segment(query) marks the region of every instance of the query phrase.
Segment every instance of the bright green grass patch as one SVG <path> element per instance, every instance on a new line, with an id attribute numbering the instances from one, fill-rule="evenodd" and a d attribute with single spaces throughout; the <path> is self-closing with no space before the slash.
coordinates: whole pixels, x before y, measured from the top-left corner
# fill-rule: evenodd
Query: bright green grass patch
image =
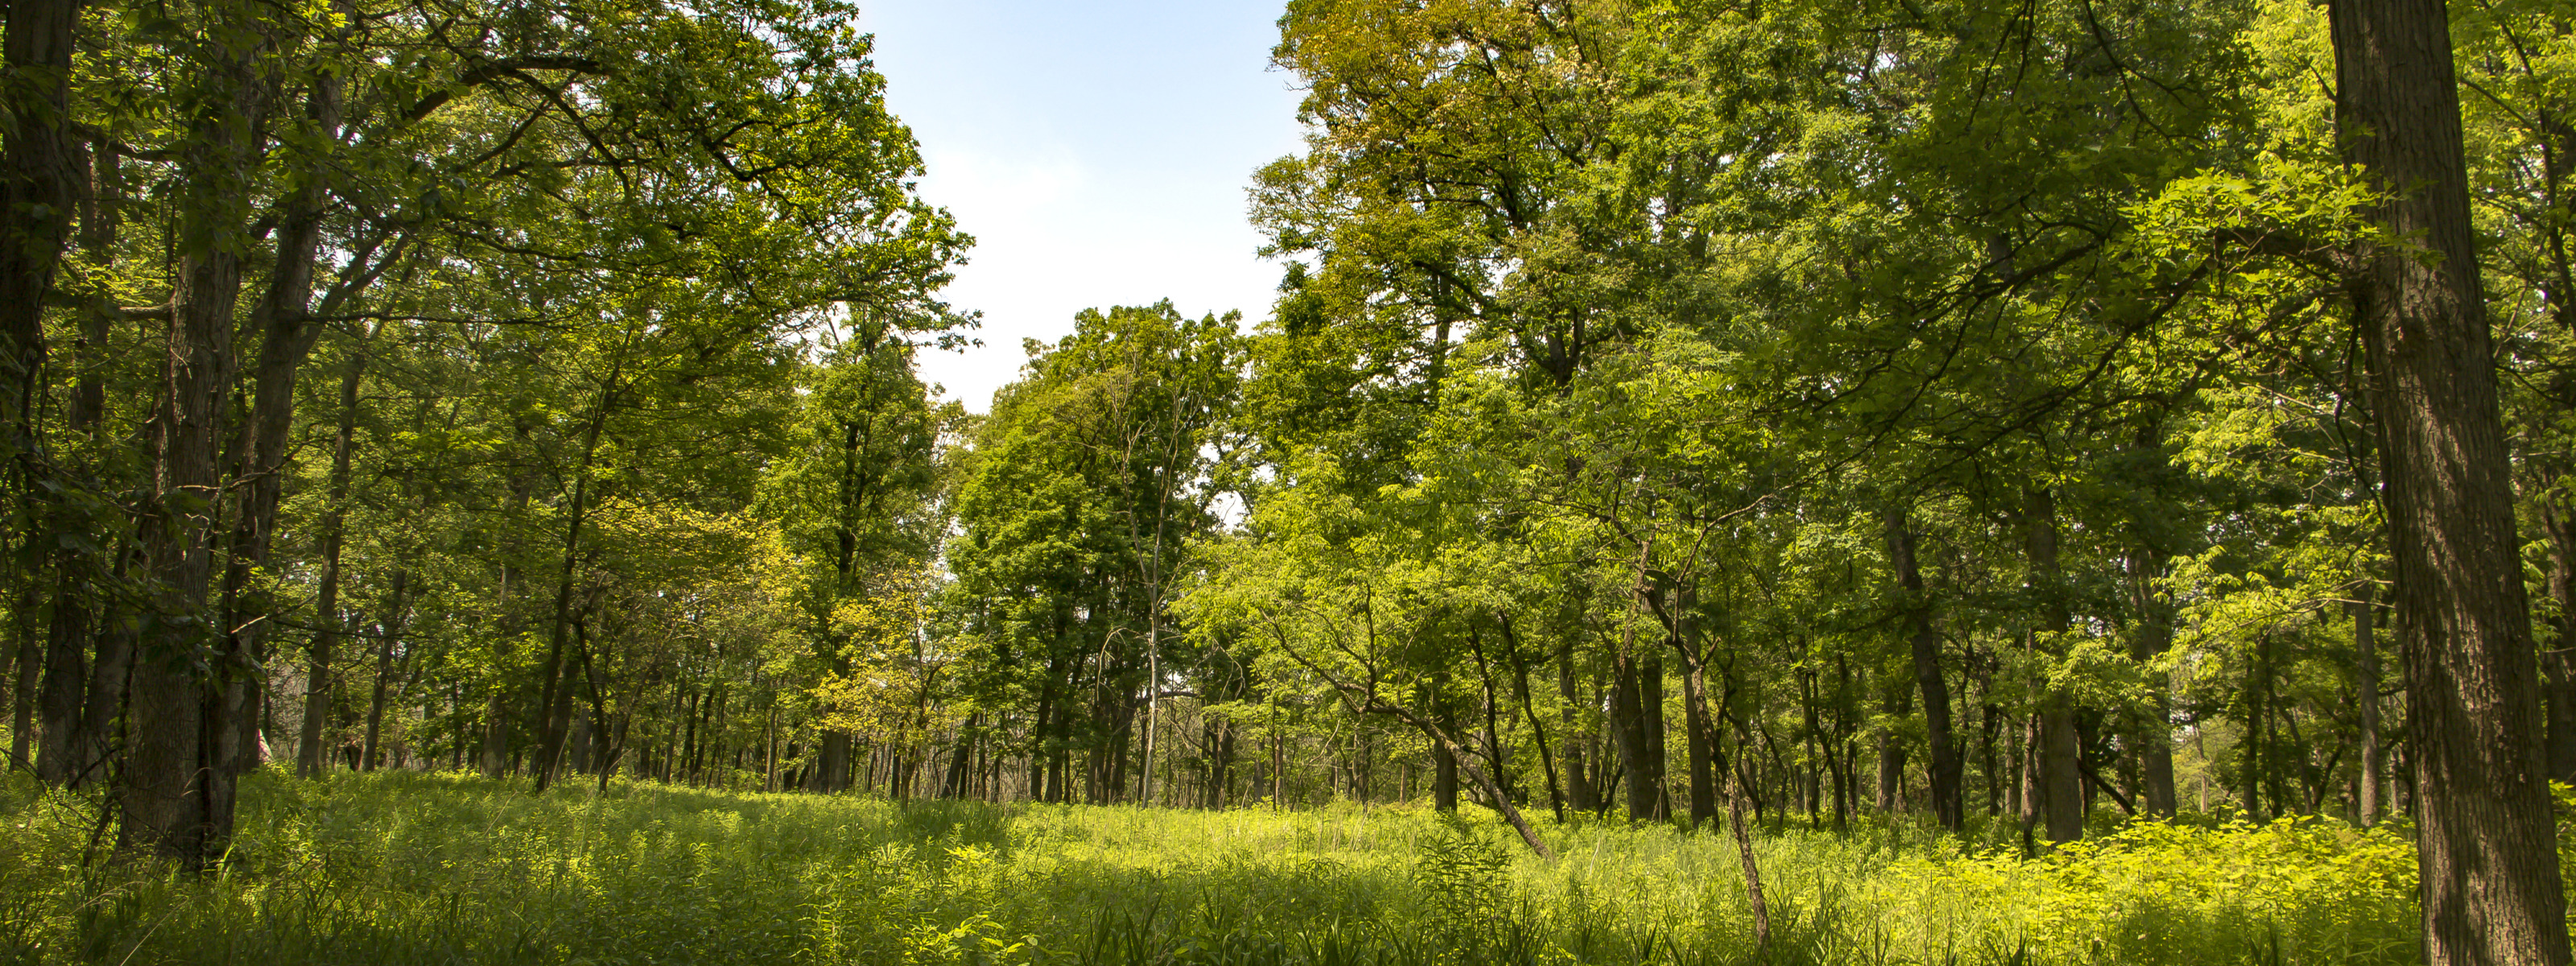
<path id="1" fill-rule="evenodd" d="M 528 795 L 524 783 L 391 773 L 305 784 L 264 773 L 244 785 L 240 841 L 221 875 L 198 881 L 83 858 L 97 824 L 94 804 L 66 796 L 39 797 L 22 776 L 0 792 L 0 963 L 691 963 L 1102 963 L 1315 964 L 1552 963 L 2402 963 L 2416 961 L 2411 846 L 2395 835 L 2320 820 L 2264 826 L 2139 824 L 2038 861 L 1978 852 L 1910 827 L 1771 832 L 1757 840 L 1775 925 L 1772 949 L 1756 951 L 1739 865 L 1728 837 L 1606 824 L 1547 828 L 1557 862 L 1530 857 L 1493 824 L 1453 822 L 1419 809 L 1188 812 L 725 793 L 642 785 Z"/>

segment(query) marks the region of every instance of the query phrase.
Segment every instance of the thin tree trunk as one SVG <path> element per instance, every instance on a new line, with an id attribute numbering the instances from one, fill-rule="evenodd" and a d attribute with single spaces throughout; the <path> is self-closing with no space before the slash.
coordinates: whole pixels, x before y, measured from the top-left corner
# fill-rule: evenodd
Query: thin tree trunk
<path id="1" fill-rule="evenodd" d="M 36 588 L 41 584 L 41 572 L 23 575 L 19 583 L 18 600 L 12 602 L 12 637 L 16 646 L 9 648 L 12 675 L 10 687 L 11 723 L 11 741 L 8 764 L 10 768 L 26 768 L 41 754 L 30 751 L 30 739 L 33 735 L 41 680 L 56 676 L 46 672 L 48 649 L 45 639 L 38 636 L 34 626 Z M 35 546 L 36 534 L 26 534 L 28 544 L 21 558 L 34 558 L 40 553 Z"/>
<path id="2" fill-rule="evenodd" d="M 1559 718 L 1566 751 L 1566 780 L 1571 808 L 1576 812 L 1597 812 L 1598 805 L 1587 769 L 1587 737 L 1580 734 L 1579 699 L 1574 666 L 1572 634 L 1559 642 L 1557 653 L 1557 682 L 1561 704 Z"/>
<path id="3" fill-rule="evenodd" d="M 2576 520 L 2571 520 L 2570 494 L 2566 488 L 2554 486 L 2545 491 L 2540 510 L 2543 531 L 2548 540 L 2550 566 L 2547 579 L 2549 594 L 2558 604 L 2553 647 L 2540 653 L 2540 679 L 2547 731 L 2546 772 L 2550 780 L 2576 783 Z M 2554 480 L 2566 472 L 2555 465 L 2544 465 L 2542 472 Z M 2375 671 L 2376 653 L 2371 655 Z M 2365 759 L 2365 769 L 2373 764 Z M 2576 309 L 2561 309 L 2576 314 Z"/>
<path id="4" fill-rule="evenodd" d="M 2174 783 L 2172 751 L 2171 695 L 2164 675 L 2150 670 L 2147 682 L 2148 698 L 2132 726 L 2142 797 L 2139 806 L 2151 816 L 2173 816 L 2178 806 Z M 2171 647 L 2173 630 L 2171 602 L 2156 590 L 2155 582 L 2164 576 L 2165 566 L 2163 555 L 2141 550 L 2131 554 L 2127 562 L 2137 622 L 2131 637 L 2131 659 L 2144 667 L 2162 658 Z"/>
<path id="5" fill-rule="evenodd" d="M 366 356 L 362 351 L 353 351 L 341 377 L 337 431 L 326 493 L 327 507 L 321 523 L 322 559 L 315 615 L 315 628 L 308 657 L 304 716 L 300 729 L 298 772 L 304 778 L 319 777 L 327 761 L 321 741 L 322 728 L 330 710 L 336 642 L 341 630 L 338 597 L 354 442 L 355 419 Z"/>
<path id="6" fill-rule="evenodd" d="M 1888 537 L 1891 562 L 1906 600 L 1904 631 L 1909 643 L 1914 681 L 1921 693 L 1930 759 L 1928 792 L 1936 819 L 1944 828 L 1957 831 L 1964 821 L 1963 765 L 1960 744 L 1955 735 L 1948 687 L 1941 661 L 1940 636 L 1933 622 L 1933 610 L 1917 560 L 1916 541 L 1903 508 L 1888 512 Z"/>
<path id="7" fill-rule="evenodd" d="M 1733 770 L 1728 769 L 1728 799 L 1730 831 L 1738 849 L 1756 935 L 1757 951 L 1766 950 L 1771 939 L 1771 931 L 1766 898 L 1751 840 L 1745 813 L 1741 784 Z"/>
<path id="8" fill-rule="evenodd" d="M 381 638 L 378 643 L 377 664 L 361 757 L 361 770 L 372 772 L 377 769 L 382 721 L 392 681 L 394 656 L 402 633 L 407 602 L 408 569 L 397 567 L 391 581 L 386 611 L 378 623 Z"/>
<path id="9" fill-rule="evenodd" d="M 2365 581 L 2348 608 L 2353 620 L 2356 657 L 2355 695 L 2358 718 L 2359 769 L 2357 794 L 2358 820 L 2364 826 L 2376 825 L 2384 813 L 2383 800 L 2385 757 L 2381 744 L 2379 695 L 2381 670 L 2374 632 L 2376 609 L 2370 600 L 2372 585 Z"/>
<path id="10" fill-rule="evenodd" d="M 2037 732 L 2031 752 L 2037 761 L 2034 773 L 2048 836 L 2054 842 L 2069 842 L 2083 837 L 2085 805 L 2076 709 L 2072 693 L 2062 686 L 2051 686 L 2042 695 L 2037 715 Z M 2060 636 L 2070 629 L 2072 621 L 2059 562 L 2058 531 L 2053 494 L 2045 488 L 2029 489 L 2025 513 L 2026 537 L 2033 582 L 2041 594 L 2039 631 Z M 2053 657 L 2060 648 L 2051 647 Z"/>
<path id="11" fill-rule="evenodd" d="M 1877 729 L 1878 761 L 1875 789 L 1875 805 L 1882 814 L 1894 814 L 1902 807 L 1901 788 L 1909 751 L 1892 723 L 1911 713 L 1911 689 L 1904 679 L 1871 682 L 1880 690 L 1881 721 L 1888 722 Z"/>
<path id="12" fill-rule="evenodd" d="M 589 505 L 588 479 L 594 466 L 602 427 L 616 396 L 618 372 L 613 370 L 585 430 L 583 450 L 574 479 L 549 634 L 549 650 L 542 675 L 539 745 L 534 790 L 540 794 L 550 785 L 571 712 L 571 689 L 565 682 L 563 659 L 572 618 L 574 584 L 580 560 L 580 545 Z"/>
<path id="13" fill-rule="evenodd" d="M 1459 760 L 1449 746 L 1435 743 L 1433 751 L 1435 765 L 1434 792 L 1435 810 L 1443 812 L 1456 812 L 1457 806 Z M 1443 731 L 1455 732 L 1456 724 L 1450 701 L 1445 688 L 1446 674 L 1436 677 L 1431 700 L 1434 720 Z"/>
<path id="14" fill-rule="evenodd" d="M 1524 719 L 1530 723 L 1546 778 L 1552 812 L 1561 824 L 1567 819 L 1566 804 L 1545 724 L 1535 712 L 1532 702 L 1527 660 L 1508 613 L 1497 609 L 1497 616 L 1513 666 L 1516 692 Z M 1364 768 L 1367 760 L 1363 741 L 1362 763 Z"/>

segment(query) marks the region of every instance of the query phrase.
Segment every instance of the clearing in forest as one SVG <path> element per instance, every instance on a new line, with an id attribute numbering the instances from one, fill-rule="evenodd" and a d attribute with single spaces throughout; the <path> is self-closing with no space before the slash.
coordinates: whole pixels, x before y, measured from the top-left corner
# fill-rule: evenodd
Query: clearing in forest
<path id="1" fill-rule="evenodd" d="M 2396 830 L 2362 830 L 2333 821 L 2136 823 L 2035 861 L 1902 825 L 1870 824 L 1842 832 L 1772 825 L 1756 837 L 1776 933 L 1767 957 L 1755 950 L 1739 866 L 1729 837 L 1613 822 L 1540 826 L 1561 858 L 1537 859 L 1479 808 L 1453 819 L 1416 807 L 1195 811 L 735 793 L 637 783 L 529 795 L 525 782 L 383 772 L 302 784 L 264 773 L 246 783 L 240 836 L 220 876 L 169 876 L 84 858 L 96 806 L 14 777 L 0 802 L 0 961 L 30 963 L 1136 963 L 1325 964 L 1534 963 L 2061 963 L 2417 962 L 2412 844 Z"/>

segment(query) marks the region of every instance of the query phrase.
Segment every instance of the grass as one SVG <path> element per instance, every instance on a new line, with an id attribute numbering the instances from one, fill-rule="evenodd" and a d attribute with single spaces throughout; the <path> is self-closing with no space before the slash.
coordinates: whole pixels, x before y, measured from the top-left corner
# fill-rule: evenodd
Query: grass
<path id="1" fill-rule="evenodd" d="M 1693 964 L 2400 963 L 2417 961 L 2411 847 L 2401 836 L 2314 820 L 2259 826 L 2217 823 L 2133 824 L 2059 854 L 2028 861 L 1899 823 L 1840 833 L 1783 829 L 1756 840 L 1774 922 L 1774 944 L 1757 951 L 1732 839 L 1656 826 L 1582 824 L 1545 829 L 1559 860 L 1530 857 L 1492 821 L 1459 821 L 1414 808 L 1193 812 L 729 793 L 640 784 L 530 796 L 523 783 L 393 772 L 304 783 L 265 773 L 245 783 L 237 846 L 220 873 L 200 880 L 137 864 L 88 860 L 97 806 L 11 777 L 0 793 L 0 961 L 24 963 L 382 963 L 717 964 L 1130 963 L 1225 964 L 1662 963 Z"/>

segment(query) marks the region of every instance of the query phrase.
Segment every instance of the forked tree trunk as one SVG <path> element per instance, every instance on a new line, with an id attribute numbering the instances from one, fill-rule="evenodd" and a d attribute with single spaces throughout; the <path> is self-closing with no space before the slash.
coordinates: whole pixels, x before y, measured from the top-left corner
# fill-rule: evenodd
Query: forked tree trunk
<path id="1" fill-rule="evenodd" d="M 154 477 L 140 528 L 148 571 L 159 587 L 152 604 L 156 621 L 131 672 L 129 736 L 122 776 L 120 842 L 127 848 L 155 850 L 193 868 L 202 867 L 232 828 L 234 778 L 223 756 L 235 727 L 226 693 L 234 677 L 253 672 L 223 646 L 227 637 L 209 623 L 216 505 L 221 501 L 220 435 L 234 358 L 232 339 L 241 280 L 250 173 L 259 150 L 245 139 L 260 128 L 261 94 L 245 25 L 231 24 L 231 40 L 208 42 L 207 85 L 230 94 L 192 125 L 179 166 L 193 211 L 183 225 L 168 337 L 154 428 Z M 213 648 L 209 674 L 173 657 Z"/>
<path id="2" fill-rule="evenodd" d="M 2447 11 L 2443 0 L 2336 0 L 2330 14 L 2344 156 L 2393 194 L 2373 213 L 2403 244 L 2362 250 L 2352 289 L 2369 365 L 2394 569 L 2397 628 L 2409 692 L 2408 754 L 2417 798 L 2419 884 L 2428 965 L 2569 964 L 2570 946 L 2541 737 L 2543 724 L 2521 567 L 2507 445 L 2495 386 L 2494 361 L 2474 245 Z"/>

